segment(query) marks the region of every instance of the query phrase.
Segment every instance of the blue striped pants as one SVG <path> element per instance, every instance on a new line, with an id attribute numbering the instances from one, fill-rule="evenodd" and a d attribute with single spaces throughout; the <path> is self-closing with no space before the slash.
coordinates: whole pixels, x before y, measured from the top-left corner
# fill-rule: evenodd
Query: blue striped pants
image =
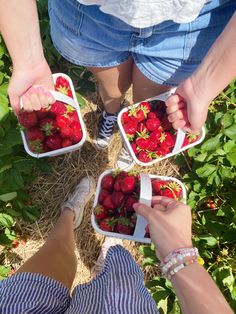
<path id="1" fill-rule="evenodd" d="M 121 314 L 149 314 L 159 313 L 155 303 L 148 291 L 144 286 L 143 274 L 133 259 L 129 252 L 120 246 L 110 247 L 108 251 L 103 270 L 100 275 L 88 283 L 77 286 L 74 290 L 71 297 L 69 290 L 60 283 L 48 277 L 39 274 L 27 273 L 20 273 L 0 282 L 0 314 L 18 314 L 22 313 L 43 314 L 78 314 Z"/>

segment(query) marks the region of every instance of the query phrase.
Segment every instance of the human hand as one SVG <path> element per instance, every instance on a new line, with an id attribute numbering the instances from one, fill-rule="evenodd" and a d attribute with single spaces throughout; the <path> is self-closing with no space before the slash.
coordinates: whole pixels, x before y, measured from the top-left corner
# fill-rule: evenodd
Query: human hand
<path id="1" fill-rule="evenodd" d="M 56 102 L 52 95 L 45 90 L 54 90 L 54 86 L 51 72 L 49 67 L 46 61 L 42 59 L 42 61 L 35 64 L 34 66 L 30 65 L 24 65 L 13 68 L 13 73 L 10 82 L 8 90 L 11 105 L 16 114 L 18 114 L 20 110 L 20 97 L 23 96 L 23 105 L 25 110 L 28 111 L 38 110 L 42 107 L 46 107 L 50 104 Z"/>
<path id="2" fill-rule="evenodd" d="M 166 102 L 168 118 L 172 124 L 173 128 L 177 129 L 180 128 L 188 132 L 197 134 L 199 133 L 206 120 L 209 105 L 212 100 L 207 94 L 206 88 L 200 88 L 200 83 L 196 81 L 194 75 L 181 83 L 177 88 L 175 94 L 169 97 Z"/>
<path id="3" fill-rule="evenodd" d="M 149 207 L 143 204 L 139 203 L 134 204 L 134 208 L 137 214 L 139 214 L 145 218 L 148 221 L 151 238 L 156 248 L 156 252 L 158 257 L 161 261 L 171 252 L 179 248 L 192 247 L 192 242 L 191 238 L 192 234 L 191 229 L 192 220 L 190 207 L 180 202 L 179 202 L 167 197 L 157 196 L 152 198 L 152 207 Z"/>

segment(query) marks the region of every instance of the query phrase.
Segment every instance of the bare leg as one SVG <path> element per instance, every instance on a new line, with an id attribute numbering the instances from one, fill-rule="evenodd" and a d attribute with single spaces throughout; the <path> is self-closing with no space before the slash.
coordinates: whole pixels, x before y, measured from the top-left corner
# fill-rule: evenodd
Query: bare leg
<path id="1" fill-rule="evenodd" d="M 34 256 L 33 256 L 28 260 L 25 263 L 16 273 L 25 272 L 38 273 L 52 278 L 60 282 L 65 286 L 70 289 L 72 285 L 76 271 L 77 264 L 76 257 L 74 252 L 75 248 L 75 244 L 73 227 L 73 223 L 74 213 L 69 209 L 65 209 L 62 213 L 57 222 L 54 229 L 45 243 Z"/>
<path id="2" fill-rule="evenodd" d="M 127 91 L 131 84 L 131 77 L 133 61 L 134 60 L 130 59 L 116 67 L 108 68 L 88 68 L 95 76 L 97 78 L 99 86 L 99 92 L 104 105 L 105 110 L 109 113 L 114 114 L 118 112 L 120 108 L 120 104 L 123 100 L 125 92 Z"/>
<path id="3" fill-rule="evenodd" d="M 171 88 L 166 86 L 157 84 L 154 82 L 150 80 L 142 74 L 135 64 L 133 66 L 132 80 L 133 86 L 133 97 L 134 103 L 139 102 L 167 91 Z"/>

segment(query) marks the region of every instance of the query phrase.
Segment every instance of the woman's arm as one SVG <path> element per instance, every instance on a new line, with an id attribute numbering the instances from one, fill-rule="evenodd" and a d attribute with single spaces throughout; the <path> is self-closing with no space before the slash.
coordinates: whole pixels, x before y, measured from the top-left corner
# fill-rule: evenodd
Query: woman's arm
<path id="1" fill-rule="evenodd" d="M 235 12 L 230 21 L 224 30 L 214 43 L 198 68 L 190 77 L 179 85 L 176 91 L 176 95 L 170 97 L 167 101 L 167 112 L 169 115 L 169 119 L 175 128 L 187 126 L 193 132 L 199 131 L 205 122 L 207 116 L 208 108 L 211 102 L 236 76 L 236 36 L 235 32 L 236 28 L 236 14 Z M 179 107 L 184 107 L 180 109 Z"/>
<path id="2" fill-rule="evenodd" d="M 152 241 L 155 245 L 158 258 L 162 261 L 170 253 L 178 249 L 192 247 L 191 216 L 191 209 L 186 205 L 166 197 L 157 196 L 153 198 L 152 207 L 137 203 L 134 206 L 135 211 L 144 217 L 148 221 L 150 233 Z M 174 275 L 171 279 L 175 291 L 180 303 L 182 312 L 185 314 L 231 314 L 233 313 L 220 291 L 210 276 L 202 266 L 196 263 L 186 266 Z"/>
<path id="3" fill-rule="evenodd" d="M 27 91 L 34 85 L 41 85 L 46 89 L 52 89 L 53 87 L 51 72 L 44 57 L 40 34 L 39 23 L 36 4 L 36 0 L 9 0 L 0 0 L 0 31 L 4 39 L 13 62 L 13 74 L 9 88 L 9 95 L 11 104 L 15 111 L 19 111 L 19 97 Z M 26 97 L 26 109 L 32 110 L 32 108 L 39 109 L 41 106 L 41 100 L 45 101 L 44 97 L 47 97 L 48 101 L 50 97 L 44 95 L 41 99 L 37 91 L 34 91 Z"/>

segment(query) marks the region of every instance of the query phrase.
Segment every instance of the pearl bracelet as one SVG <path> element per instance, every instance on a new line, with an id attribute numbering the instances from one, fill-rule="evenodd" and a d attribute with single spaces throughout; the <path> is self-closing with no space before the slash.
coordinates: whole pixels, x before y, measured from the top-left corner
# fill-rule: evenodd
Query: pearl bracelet
<path id="1" fill-rule="evenodd" d="M 198 261 L 198 260 L 197 256 L 194 260 L 190 260 L 187 262 L 183 262 L 185 263 L 180 264 L 169 272 L 166 277 L 166 278 L 170 280 L 175 274 L 187 266 L 191 264 L 193 264 L 193 263 Z"/>

